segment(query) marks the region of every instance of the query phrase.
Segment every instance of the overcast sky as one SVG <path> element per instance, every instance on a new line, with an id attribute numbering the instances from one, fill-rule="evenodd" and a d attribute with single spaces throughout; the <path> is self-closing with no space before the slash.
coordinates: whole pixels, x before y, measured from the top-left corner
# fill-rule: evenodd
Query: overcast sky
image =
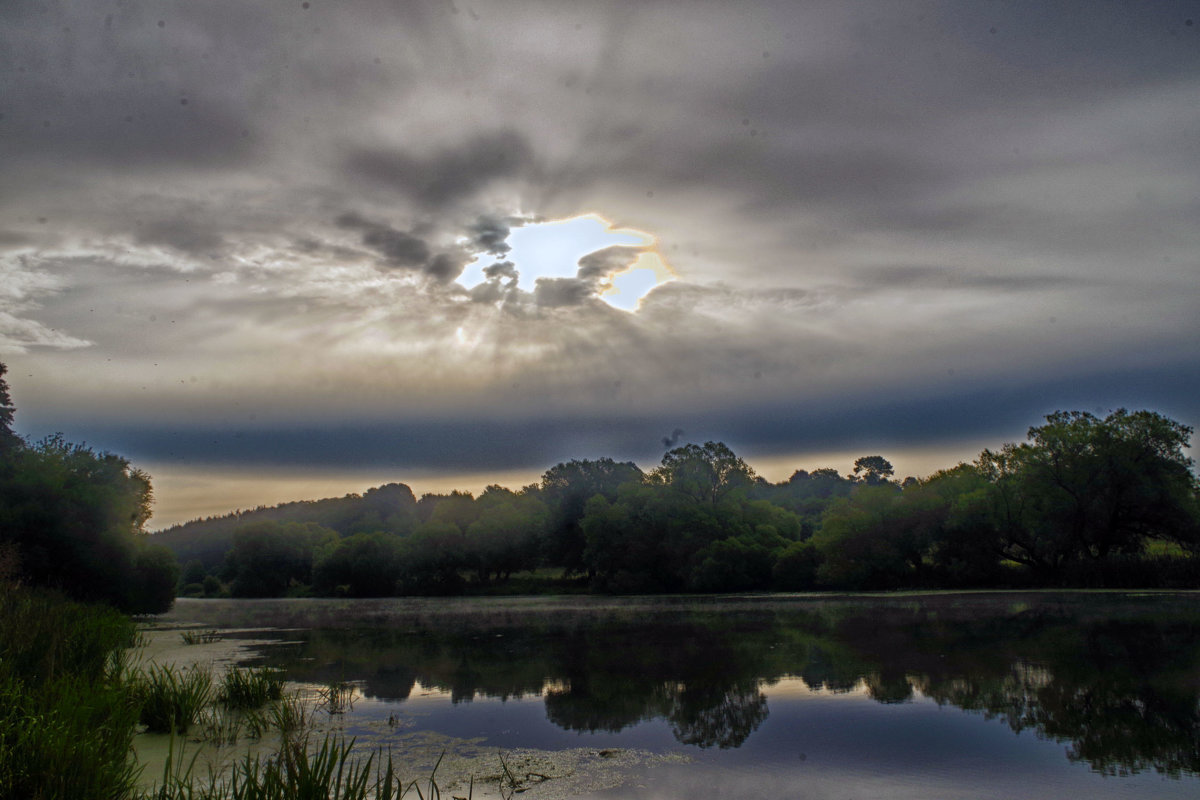
<path id="1" fill-rule="evenodd" d="M 9 0 L 0 4 L 0 359 L 9 365 L 19 431 L 34 438 L 53 432 L 125 455 L 154 476 L 160 506 L 154 525 L 264 502 L 337 494 L 399 479 L 421 489 L 530 481 L 559 460 L 605 455 L 655 466 L 667 441 L 723 440 L 773 480 L 853 454 L 883 453 L 905 474 L 921 474 L 1014 439 L 1054 409 L 1152 408 L 1190 425 L 1200 421 L 1200 2 L 695 2 L 328 0 L 293 1 Z M 634 234 L 535 283 L 507 241 L 513 230 L 590 213 Z M 638 258 L 653 260 L 660 282 L 631 312 L 604 302 L 603 291 Z"/>

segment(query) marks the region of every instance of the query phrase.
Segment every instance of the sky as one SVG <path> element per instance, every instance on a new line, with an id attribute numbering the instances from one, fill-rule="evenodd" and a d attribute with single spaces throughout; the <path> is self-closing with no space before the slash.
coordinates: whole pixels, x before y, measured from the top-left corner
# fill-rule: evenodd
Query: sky
<path id="1" fill-rule="evenodd" d="M 1013 440 L 1056 409 L 1150 408 L 1191 426 L 1200 422 L 1200 3 L 1191 2 L 719 2 L 414 0 L 180 0 L 6 1 L 0 7 L 0 358 L 8 367 L 19 432 L 33 439 L 53 433 L 125 456 L 154 478 L 157 526 L 259 504 L 342 494 L 397 480 L 423 491 L 530 483 L 558 461 L 606 456 L 652 468 L 671 444 L 723 440 L 769 480 L 828 465 L 847 472 L 855 455 L 885 454 L 901 474 L 923 475 Z M 538 231 L 577 230 L 577 246 Z"/>

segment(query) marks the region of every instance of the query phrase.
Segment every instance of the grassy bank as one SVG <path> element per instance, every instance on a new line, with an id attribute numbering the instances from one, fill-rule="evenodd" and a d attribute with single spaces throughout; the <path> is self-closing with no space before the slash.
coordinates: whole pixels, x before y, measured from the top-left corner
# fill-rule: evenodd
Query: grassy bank
<path id="1" fill-rule="evenodd" d="M 74 603 L 57 594 L 0 586 L 0 800 L 272 800 L 294 798 L 362 800 L 441 796 L 433 774 L 419 781 L 402 781 L 390 757 L 352 755 L 352 744 L 328 736 L 313 740 L 298 700 L 284 695 L 282 674 L 268 669 L 233 669 L 217 681 L 206 668 L 185 669 L 156 665 L 141 669 L 131 667 L 127 656 L 139 637 L 131 619 L 109 608 Z M 193 774 L 194 763 L 183 755 L 184 736 L 201 740 L 277 737 L 279 743 L 269 757 L 247 756 L 223 774 Z M 172 733 L 179 748 L 151 789 L 139 788 L 142 769 L 132 757 L 132 742 L 139 729 Z"/>
<path id="2" fill-rule="evenodd" d="M 111 609 L 77 604 L 55 595 L 6 587 L 0 594 L 0 785 L 7 798 L 120 798 L 130 796 L 138 771 L 129 754 L 139 715 L 137 701 L 124 676 L 126 670 L 123 655 L 136 641 L 136 629 L 128 618 Z"/>

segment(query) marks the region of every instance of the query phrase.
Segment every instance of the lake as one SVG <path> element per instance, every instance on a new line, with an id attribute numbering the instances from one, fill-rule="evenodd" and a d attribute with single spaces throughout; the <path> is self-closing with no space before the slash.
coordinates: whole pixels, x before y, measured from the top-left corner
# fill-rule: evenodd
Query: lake
<path id="1" fill-rule="evenodd" d="M 152 650 L 160 659 L 264 664 L 283 668 L 296 690 L 306 692 L 328 729 L 356 740 L 358 748 L 390 750 L 418 777 L 446 753 L 437 775 L 447 795 L 465 796 L 473 775 L 475 798 L 501 796 L 496 782 L 507 773 L 518 780 L 521 797 L 672 798 L 1167 798 L 1200 797 L 1200 593 L 1034 592 L 832 596 L 483 598 L 344 600 L 180 600 L 151 627 Z M 192 647 L 179 645 L 179 630 L 187 627 L 219 630 L 224 641 Z M 329 685 L 350 684 L 352 696 L 330 709 Z"/>

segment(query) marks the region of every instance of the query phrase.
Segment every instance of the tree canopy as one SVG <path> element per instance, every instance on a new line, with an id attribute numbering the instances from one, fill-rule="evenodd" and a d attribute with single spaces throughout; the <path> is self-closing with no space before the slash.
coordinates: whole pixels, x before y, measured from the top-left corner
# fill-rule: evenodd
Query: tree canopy
<path id="1" fill-rule="evenodd" d="M 11 569 L 26 583 L 57 588 L 78 599 L 107 602 L 130 612 L 164 611 L 173 601 L 178 568 L 172 552 L 151 542 L 145 532 L 153 497 L 149 476 L 116 454 L 96 452 L 82 444 L 70 443 L 58 434 L 29 445 L 11 430 L 12 408 L 0 363 L 0 463 L 0 543 L 5 549 Z"/>

